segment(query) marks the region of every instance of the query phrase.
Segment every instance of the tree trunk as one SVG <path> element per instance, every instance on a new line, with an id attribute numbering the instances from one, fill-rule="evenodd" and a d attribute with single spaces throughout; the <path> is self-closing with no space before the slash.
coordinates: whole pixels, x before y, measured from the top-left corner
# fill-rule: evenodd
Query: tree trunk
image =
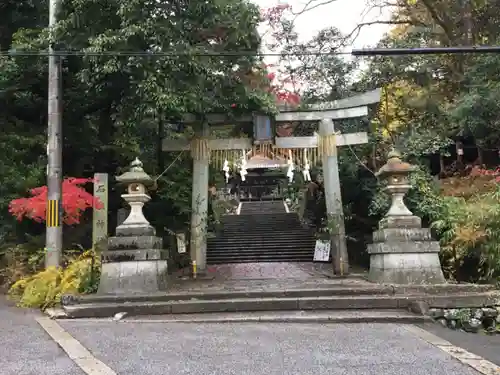
<path id="1" fill-rule="evenodd" d="M 477 161 L 480 167 L 482 168 L 484 164 L 484 159 L 483 150 L 478 146 L 476 146 L 477 150 Z"/>
<path id="2" fill-rule="evenodd" d="M 439 153 L 439 175 L 442 179 L 444 176 L 445 172 L 445 168 L 444 157 L 442 153 Z"/>

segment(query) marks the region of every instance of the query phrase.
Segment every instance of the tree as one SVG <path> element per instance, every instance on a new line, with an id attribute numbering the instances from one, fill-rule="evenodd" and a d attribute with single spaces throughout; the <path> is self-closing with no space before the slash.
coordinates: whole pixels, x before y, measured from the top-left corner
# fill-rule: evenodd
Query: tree
<path id="1" fill-rule="evenodd" d="M 81 216 L 86 209 L 91 208 L 99 209 L 103 207 L 103 203 L 99 199 L 94 197 L 86 191 L 80 186 L 93 181 L 92 179 L 86 179 L 68 178 L 63 181 L 62 188 L 62 211 L 64 224 L 69 225 L 79 224 Z M 9 206 L 9 212 L 19 220 L 21 220 L 25 217 L 29 218 L 37 222 L 46 222 L 46 215 L 48 195 L 47 185 L 29 190 L 31 197 L 12 200 Z"/>
<path id="2" fill-rule="evenodd" d="M 198 129 L 179 129 L 174 125 L 184 113 L 226 112 L 235 114 L 257 110 L 274 111 L 276 107 L 275 90 L 264 72 L 265 87 L 252 87 L 243 77 L 263 65 L 259 55 L 261 40 L 256 30 L 261 20 L 258 7 L 241 0 L 227 0 L 216 2 L 153 2 L 142 0 L 125 3 L 111 0 L 104 5 L 90 0 L 67 0 L 62 4 L 56 36 L 58 50 L 77 51 L 78 55 L 70 53 L 62 59 L 63 76 L 64 170 L 65 175 L 89 178 L 96 172 L 118 174 L 134 157 L 139 156 L 150 174 L 159 175 L 172 162 L 176 162 L 158 182 L 158 189 L 153 197 L 154 212 L 162 212 L 151 220 L 160 229 L 171 226 L 174 217 L 180 226 L 188 220 L 190 202 L 191 162 L 188 154 L 181 156 L 161 153 L 160 137 L 176 137 L 180 131 L 190 133 Z M 2 129 L 0 136 L 1 175 L 3 183 L 0 189 L 0 225 L 14 223 L 7 211 L 9 203 L 34 187 L 43 185 L 45 177 L 47 70 L 47 57 L 22 54 L 46 49 L 50 41 L 47 24 L 46 0 L 35 0 L 29 4 L 5 3 L 2 8 L 3 25 L 0 34 L 2 48 L 20 52 L 16 55 L 0 57 L 0 125 Z M 109 208 L 112 213 L 123 205 L 119 194 L 110 194 Z M 152 55 L 136 53 L 148 50 Z M 110 192 L 115 188 L 111 181 Z"/>

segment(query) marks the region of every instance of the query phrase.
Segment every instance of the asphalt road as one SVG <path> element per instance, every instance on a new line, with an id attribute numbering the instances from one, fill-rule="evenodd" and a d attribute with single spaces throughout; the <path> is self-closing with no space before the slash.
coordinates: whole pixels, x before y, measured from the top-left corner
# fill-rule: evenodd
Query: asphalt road
<path id="1" fill-rule="evenodd" d="M 167 374 L 186 375 L 230 374 L 245 375 L 335 375 L 339 374 L 348 375 L 409 375 L 479 375 L 475 371 L 397 325 L 391 324 L 324 325 L 320 324 L 168 324 L 162 323 L 63 321 L 61 325 L 97 357 L 121 375 L 163 375 Z"/>
<path id="2" fill-rule="evenodd" d="M 16 308 L 2 296 L 0 296 L 0 346 L 2 350 L 0 357 L 0 375 L 85 375 L 56 343 L 45 332 L 38 324 L 34 318 L 41 313 L 36 311 Z"/>
<path id="3" fill-rule="evenodd" d="M 492 335 L 487 335 L 483 333 L 472 334 L 457 330 L 455 331 L 444 327 L 438 324 L 429 323 L 419 325 L 419 326 L 451 343 L 464 349 L 472 353 L 480 356 L 500 366 L 500 334 Z"/>

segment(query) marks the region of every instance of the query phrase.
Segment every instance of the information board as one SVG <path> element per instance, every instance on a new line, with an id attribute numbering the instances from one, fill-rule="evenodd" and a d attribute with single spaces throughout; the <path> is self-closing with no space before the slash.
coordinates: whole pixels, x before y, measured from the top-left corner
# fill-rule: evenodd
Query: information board
<path id="1" fill-rule="evenodd" d="M 328 262 L 330 257 L 331 245 L 329 239 L 328 241 L 324 240 L 317 240 L 315 245 L 315 249 L 313 261 L 324 262 Z"/>

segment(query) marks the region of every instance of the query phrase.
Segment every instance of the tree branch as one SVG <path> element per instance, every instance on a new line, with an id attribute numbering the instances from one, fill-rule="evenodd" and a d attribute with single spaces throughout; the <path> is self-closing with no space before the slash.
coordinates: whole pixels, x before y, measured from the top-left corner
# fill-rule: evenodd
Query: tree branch
<path id="1" fill-rule="evenodd" d="M 425 24 L 412 20 L 380 20 L 376 21 L 364 22 L 359 24 L 348 34 L 344 38 L 344 46 L 348 41 L 352 44 L 356 40 L 360 33 L 362 29 L 367 26 L 378 25 L 402 25 L 421 26 Z"/>
<path id="2" fill-rule="evenodd" d="M 433 6 L 434 0 L 422 0 L 422 2 L 425 7 L 433 19 L 443 30 L 445 34 L 449 44 L 451 44 L 453 39 L 453 34 L 447 24 L 438 14 L 436 10 Z"/>

